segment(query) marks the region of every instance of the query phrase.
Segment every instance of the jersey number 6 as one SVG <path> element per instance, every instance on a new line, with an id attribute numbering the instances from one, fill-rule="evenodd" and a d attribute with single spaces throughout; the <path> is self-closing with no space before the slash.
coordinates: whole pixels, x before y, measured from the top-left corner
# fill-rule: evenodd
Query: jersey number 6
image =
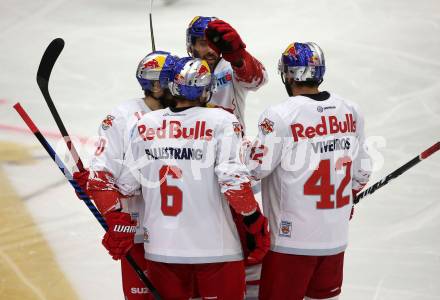
<path id="1" fill-rule="evenodd" d="M 163 165 L 159 171 L 160 184 L 161 202 L 161 209 L 163 214 L 167 216 L 177 216 L 182 210 L 182 192 L 177 186 L 167 185 L 167 176 L 170 176 L 175 179 L 179 179 L 182 175 L 182 171 L 176 166 Z M 169 204 L 169 199 L 171 200 Z"/>

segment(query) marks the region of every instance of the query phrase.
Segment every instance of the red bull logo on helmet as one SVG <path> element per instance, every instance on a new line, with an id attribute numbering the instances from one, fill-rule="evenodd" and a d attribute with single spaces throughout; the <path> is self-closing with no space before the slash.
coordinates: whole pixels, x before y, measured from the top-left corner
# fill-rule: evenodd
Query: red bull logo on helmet
<path id="1" fill-rule="evenodd" d="M 311 66 L 315 66 L 316 64 L 316 66 L 320 65 L 320 60 L 316 53 L 313 50 L 313 54 L 309 59 L 309 65 Z"/>
<path id="2" fill-rule="evenodd" d="M 160 66 L 157 60 L 155 59 L 153 59 L 148 61 L 143 65 L 145 69 L 149 70 L 150 69 L 156 69 L 160 67 Z"/>
<path id="3" fill-rule="evenodd" d="M 290 44 L 289 45 L 284 52 L 283 55 L 290 56 L 294 58 L 297 58 L 297 54 L 294 43 Z"/>
<path id="4" fill-rule="evenodd" d="M 153 70 L 158 70 L 162 69 L 166 59 L 167 58 L 163 55 L 157 55 L 153 57 L 149 56 L 145 62 L 144 61 L 143 67 L 146 71 Z"/>

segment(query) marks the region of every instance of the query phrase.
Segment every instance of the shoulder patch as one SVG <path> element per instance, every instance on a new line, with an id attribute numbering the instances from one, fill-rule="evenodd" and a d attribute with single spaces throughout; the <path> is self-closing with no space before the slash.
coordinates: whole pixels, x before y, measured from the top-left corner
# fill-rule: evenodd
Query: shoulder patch
<path id="1" fill-rule="evenodd" d="M 266 135 L 272 133 L 273 131 L 274 122 L 272 121 L 267 118 L 265 118 L 259 125 L 260 128 L 263 134 Z"/>
<path id="2" fill-rule="evenodd" d="M 113 121 L 115 118 L 115 117 L 111 115 L 107 115 L 107 117 L 102 121 L 102 125 L 101 125 L 103 130 L 107 130 L 108 128 L 112 127 L 113 123 Z"/>
<path id="3" fill-rule="evenodd" d="M 238 122 L 232 122 L 234 133 L 238 136 L 236 137 L 241 137 L 242 133 L 242 131 L 241 124 Z"/>

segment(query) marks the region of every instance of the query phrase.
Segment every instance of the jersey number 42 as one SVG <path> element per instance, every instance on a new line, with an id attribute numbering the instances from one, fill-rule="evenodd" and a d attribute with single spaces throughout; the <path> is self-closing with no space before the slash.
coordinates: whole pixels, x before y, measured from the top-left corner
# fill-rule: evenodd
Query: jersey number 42
<path id="1" fill-rule="evenodd" d="M 342 195 L 345 188 L 351 180 L 351 160 L 340 163 L 336 163 L 336 169 L 341 169 L 344 165 L 346 171 L 345 175 L 336 191 L 336 203 L 331 198 L 335 191 L 335 185 L 331 184 L 330 160 L 321 160 L 318 167 L 304 184 L 304 195 L 320 195 L 320 200 L 316 204 L 316 209 L 331 209 L 344 207 L 350 203 L 350 195 Z"/>

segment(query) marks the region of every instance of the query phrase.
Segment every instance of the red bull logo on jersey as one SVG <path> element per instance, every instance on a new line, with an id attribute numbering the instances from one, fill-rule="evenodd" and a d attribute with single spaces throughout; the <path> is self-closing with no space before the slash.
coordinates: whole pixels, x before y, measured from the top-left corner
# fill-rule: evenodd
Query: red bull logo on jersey
<path id="1" fill-rule="evenodd" d="M 107 117 L 102 121 L 102 125 L 101 126 L 103 130 L 107 130 L 109 128 L 113 125 L 113 121 L 115 118 L 115 117 L 111 115 L 107 115 Z"/>
<path id="2" fill-rule="evenodd" d="M 266 135 L 273 132 L 273 130 L 274 122 L 266 118 L 259 124 L 259 126 L 263 134 Z"/>
<path id="3" fill-rule="evenodd" d="M 335 116 L 321 116 L 321 122 L 313 126 L 305 126 L 300 123 L 296 123 L 291 125 L 291 130 L 294 141 L 297 142 L 301 139 L 311 139 L 317 136 L 324 136 L 329 134 L 331 135 L 339 133 L 356 133 L 356 122 L 353 118 L 352 114 L 345 114 L 345 120 L 340 120 Z"/>
<path id="4" fill-rule="evenodd" d="M 238 122 L 234 122 L 232 123 L 234 132 L 237 136 L 238 137 L 240 137 L 242 133 L 242 131 L 241 124 Z"/>
<path id="5" fill-rule="evenodd" d="M 144 141 L 150 141 L 156 139 L 185 139 L 204 140 L 208 141 L 212 139 L 214 130 L 206 127 L 206 121 L 196 121 L 195 125 L 191 127 L 183 127 L 180 121 L 174 120 L 163 120 L 161 127 L 157 128 L 149 127 L 143 124 L 138 125 L 138 131 L 140 135 Z"/>

